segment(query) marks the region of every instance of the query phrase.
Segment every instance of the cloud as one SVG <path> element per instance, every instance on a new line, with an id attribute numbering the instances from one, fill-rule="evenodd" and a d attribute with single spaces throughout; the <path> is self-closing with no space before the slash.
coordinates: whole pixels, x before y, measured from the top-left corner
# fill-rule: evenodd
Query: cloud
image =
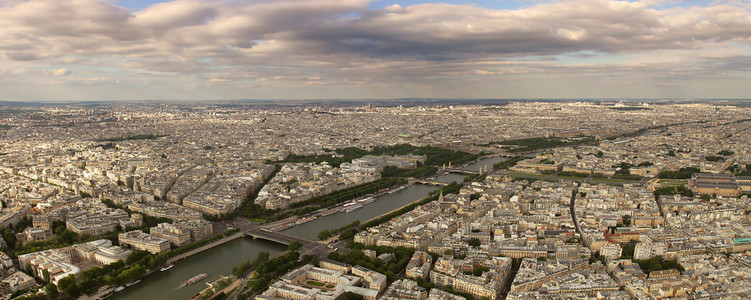
<path id="1" fill-rule="evenodd" d="M 64 76 L 68 75 L 72 73 L 72 71 L 66 68 L 60 68 L 62 69 L 57 69 L 53 71 L 53 74 L 56 76 Z"/>
<path id="2" fill-rule="evenodd" d="M 370 9 L 366 0 L 216 0 L 212 1 L 182 0 L 155 4 L 136 13 L 105 0 L 30 0 L 0 2 L 0 60 L 50 68 L 56 65 L 77 66 L 76 76 L 84 76 L 87 68 L 107 73 L 107 79 L 139 72 L 157 78 L 179 75 L 184 80 L 232 83 L 255 82 L 286 87 L 296 84 L 333 86 L 410 84 L 442 86 L 444 80 L 472 80 L 476 77 L 489 78 L 556 74 L 583 71 L 599 74 L 640 74 L 644 70 L 673 74 L 665 66 L 677 67 L 697 77 L 704 71 L 721 76 L 720 67 L 732 72 L 748 72 L 747 64 L 734 65 L 751 45 L 751 14 L 747 3 L 742 1 L 720 1 L 707 5 L 681 5 L 659 8 L 674 1 L 563 0 L 552 2 L 544 1 L 514 10 L 495 10 L 473 5 L 425 4 L 406 6 L 393 5 L 379 10 Z M 617 56 L 632 59 L 668 52 L 677 54 L 681 62 L 665 56 L 648 62 L 606 60 Z M 71 74 L 68 69 L 56 69 L 54 76 Z M 188 82 L 181 82 L 179 86 L 196 86 Z M 575 64 L 563 58 L 577 59 Z M 692 68 L 680 67 L 689 62 Z M 713 52 L 711 59 L 703 54 Z"/>

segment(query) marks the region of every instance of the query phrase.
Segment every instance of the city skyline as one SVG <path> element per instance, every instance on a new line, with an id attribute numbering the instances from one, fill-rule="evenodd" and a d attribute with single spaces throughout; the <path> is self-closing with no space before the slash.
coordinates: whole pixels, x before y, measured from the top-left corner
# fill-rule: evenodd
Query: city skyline
<path id="1" fill-rule="evenodd" d="M 57 1 L 0 1 L 0 88 L 3 92 L 2 100 L 28 101 L 45 100 L 143 100 L 164 99 L 189 100 L 249 99 L 479 98 L 748 98 L 751 27 L 751 4 L 747 1 L 614 1 L 610 0 L 562 1 L 405 1 L 313 1 L 103 1 L 95 0 Z"/>

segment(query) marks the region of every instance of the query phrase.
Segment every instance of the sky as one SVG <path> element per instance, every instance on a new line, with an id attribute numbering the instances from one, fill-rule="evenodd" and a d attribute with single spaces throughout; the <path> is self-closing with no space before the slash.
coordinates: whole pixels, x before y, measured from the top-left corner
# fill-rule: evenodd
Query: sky
<path id="1" fill-rule="evenodd" d="M 517 99 L 522 98 L 643 98 L 648 99 L 751 98 L 751 0 L 684 1 L 680 0 L 483 0 L 471 1 L 449 0 L 174 0 L 0 0 L 0 100 L 24 101 L 294 99 L 451 98 Z"/>

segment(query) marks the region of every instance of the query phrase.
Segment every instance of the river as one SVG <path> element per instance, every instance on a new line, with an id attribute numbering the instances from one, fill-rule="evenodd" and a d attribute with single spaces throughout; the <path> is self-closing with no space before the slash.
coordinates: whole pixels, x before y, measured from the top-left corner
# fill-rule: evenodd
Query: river
<path id="1" fill-rule="evenodd" d="M 216 280 L 220 275 L 228 276 L 231 272 L 231 268 L 247 260 L 252 260 L 259 252 L 266 251 L 273 255 L 286 249 L 286 246 L 262 240 L 255 240 L 248 238 L 241 238 L 190 257 L 180 261 L 171 269 L 165 272 L 157 272 L 145 278 L 138 284 L 114 295 L 109 299 L 188 299 L 206 287 L 204 282 Z M 350 213 L 338 213 L 324 217 L 320 217 L 313 221 L 293 227 L 284 231 L 285 233 L 318 241 L 317 235 L 321 230 L 338 228 L 357 220 L 363 222 L 379 216 L 423 198 L 439 187 L 420 184 L 414 184 L 401 190 L 376 197 L 376 201 Z M 461 169 L 478 170 L 487 165 L 487 170 L 492 170 L 492 164 L 507 159 L 503 157 L 484 158 Z M 453 181 L 462 182 L 466 175 L 451 173 L 436 177 L 436 181 L 449 183 Z M 184 281 L 200 273 L 208 273 L 208 278 L 201 282 L 188 286 L 181 286 Z"/>
<path id="2" fill-rule="evenodd" d="M 317 240 L 317 234 L 325 229 L 336 229 L 358 220 L 362 223 L 425 197 L 432 191 L 439 187 L 420 184 L 414 184 L 392 194 L 386 194 L 376 197 L 376 201 L 358 210 L 348 213 L 337 213 L 324 217 L 320 217 L 313 221 L 295 226 L 284 231 L 285 233 L 313 240 Z M 479 171 L 481 167 L 491 171 L 494 163 L 500 162 L 507 159 L 504 157 L 492 157 L 479 160 L 462 168 L 462 169 Z M 466 175 L 462 174 L 449 173 L 437 177 L 436 181 L 448 183 L 455 181 L 461 183 Z"/>
<path id="3" fill-rule="evenodd" d="M 261 252 L 266 251 L 272 256 L 285 250 L 287 246 L 262 240 L 254 240 L 250 238 L 241 238 L 178 261 L 173 268 L 164 272 L 157 272 L 143 279 L 140 283 L 114 294 L 110 299 L 137 299 L 141 300 L 152 299 L 181 299 L 186 300 L 207 287 L 206 283 L 217 279 L 220 275 L 229 276 L 233 267 L 247 260 L 252 260 Z M 201 273 L 207 273 L 208 277 L 204 280 L 189 286 L 183 286 L 184 281 Z"/>
<path id="4" fill-rule="evenodd" d="M 283 231 L 285 233 L 313 240 L 318 240 L 317 234 L 325 229 L 331 229 L 338 228 L 359 220 L 363 223 L 371 219 L 387 213 L 393 210 L 418 200 L 427 196 L 429 192 L 434 190 L 438 187 L 419 184 L 415 184 L 396 192 L 379 196 L 375 202 L 365 206 L 361 209 L 348 213 L 337 213 L 327 216 L 318 218 L 310 222 L 298 225 Z"/>

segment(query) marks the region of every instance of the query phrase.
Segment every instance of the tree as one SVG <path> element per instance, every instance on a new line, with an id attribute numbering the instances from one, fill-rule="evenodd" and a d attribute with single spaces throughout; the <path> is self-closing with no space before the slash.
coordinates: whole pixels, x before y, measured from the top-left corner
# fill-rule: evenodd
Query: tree
<path id="1" fill-rule="evenodd" d="M 78 237 L 76 233 L 68 230 L 64 230 L 57 239 L 62 243 L 67 244 L 71 244 L 75 243 L 78 239 Z"/>
<path id="2" fill-rule="evenodd" d="M 481 241 L 477 238 L 471 238 L 468 242 L 469 245 L 473 247 L 477 247 L 481 245 Z"/>
<path id="3" fill-rule="evenodd" d="M 58 286 L 59 290 L 63 292 L 67 296 L 70 298 L 76 298 L 80 296 L 80 292 L 76 283 L 76 279 L 74 275 L 70 275 L 63 278 L 58 281 Z"/>
<path id="4" fill-rule="evenodd" d="M 43 280 L 46 282 L 50 282 L 50 276 L 49 272 L 45 269 L 43 269 Z"/>
<path id="5" fill-rule="evenodd" d="M 310 254 L 308 255 L 304 255 L 301 260 L 302 260 L 303 263 L 310 264 L 317 266 L 319 265 L 319 259 L 317 255 Z"/>
<path id="6" fill-rule="evenodd" d="M 48 283 L 45 287 L 45 292 L 50 299 L 52 299 L 56 298 L 59 294 L 58 290 L 56 285 L 52 283 Z"/>
<path id="7" fill-rule="evenodd" d="M 297 251 L 302 248 L 303 244 L 302 243 L 297 241 L 292 241 L 288 246 L 288 250 L 291 251 Z"/>
<path id="8" fill-rule="evenodd" d="M 17 242 L 15 235 L 12 230 L 13 229 L 7 228 L 6 227 L 3 231 L 3 237 L 6 242 L 10 248 L 15 248 L 16 240 Z"/>
<path id="9" fill-rule="evenodd" d="M 150 258 L 148 262 L 148 266 L 151 268 L 165 264 L 169 258 L 169 256 L 166 252 L 162 252 Z"/>
<path id="10" fill-rule="evenodd" d="M 145 251 L 134 251 L 127 257 L 125 263 L 129 265 L 141 260 L 142 259 L 150 255 L 149 252 Z"/>

